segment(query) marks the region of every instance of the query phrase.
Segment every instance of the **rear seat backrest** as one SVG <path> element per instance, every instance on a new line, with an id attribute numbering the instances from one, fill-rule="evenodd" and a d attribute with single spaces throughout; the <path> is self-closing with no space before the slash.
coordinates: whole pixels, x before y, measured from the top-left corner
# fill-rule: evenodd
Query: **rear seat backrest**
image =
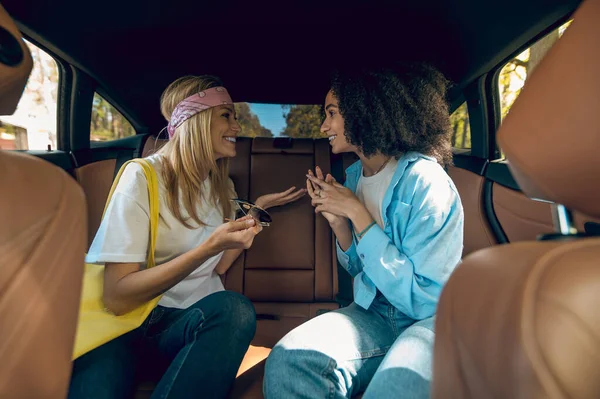
<path id="1" fill-rule="evenodd" d="M 336 293 L 334 281 L 336 277 L 332 253 L 332 233 L 325 219 L 315 215 L 308 196 L 299 201 L 281 208 L 269 209 L 273 219 L 272 226 L 265 228 L 255 241 L 251 249 L 235 263 L 226 278 L 226 288 L 243 293 L 254 302 L 260 320 L 256 340 L 258 345 L 272 345 L 292 328 L 315 316 L 320 309 L 328 310 L 338 308 L 334 300 Z M 306 172 L 318 165 L 327 173 L 331 172 L 328 140 L 317 140 L 256 138 L 252 141 L 248 139 L 238 139 L 237 155 L 231 162 L 231 172 L 239 197 L 252 200 L 267 193 L 283 191 L 293 185 L 298 188 L 305 187 Z"/>
<path id="2" fill-rule="evenodd" d="M 274 221 L 272 228 L 265 229 L 246 256 L 245 293 L 251 300 L 262 301 L 311 302 L 315 300 L 332 300 L 331 271 L 331 244 L 329 227 L 323 225 L 323 217 L 316 218 L 308 196 L 296 203 L 270 210 Z M 255 139 L 252 147 L 250 198 L 255 199 L 264 194 L 283 191 L 292 185 L 302 188 L 305 184 L 306 174 L 309 169 L 314 169 L 315 164 L 320 164 L 329 171 L 329 153 L 323 150 L 322 142 L 316 144 L 311 140 L 293 142 L 293 146 L 284 150 L 273 147 L 273 140 Z M 315 151 L 320 147 L 321 151 Z"/>
<path id="3" fill-rule="evenodd" d="M 116 159 L 110 159 L 102 161 L 96 162 L 75 169 L 75 177 L 85 193 L 87 200 L 88 228 L 88 249 L 91 244 L 100 225 L 103 211 L 113 180 L 116 163 Z"/>
<path id="4" fill-rule="evenodd" d="M 498 244 L 495 236 L 488 223 L 483 206 L 483 191 L 485 178 L 477 174 L 455 166 L 448 167 L 448 173 L 455 185 L 459 193 L 464 211 L 464 240 L 463 257 L 477 250 Z"/>
<path id="5" fill-rule="evenodd" d="M 88 249 L 91 244 L 100 225 L 106 201 L 116 173 L 123 163 L 135 156 L 135 148 L 96 148 L 90 149 L 79 150 L 72 153 L 72 157 L 75 165 L 75 177 L 85 193 L 87 200 L 88 226 Z"/>

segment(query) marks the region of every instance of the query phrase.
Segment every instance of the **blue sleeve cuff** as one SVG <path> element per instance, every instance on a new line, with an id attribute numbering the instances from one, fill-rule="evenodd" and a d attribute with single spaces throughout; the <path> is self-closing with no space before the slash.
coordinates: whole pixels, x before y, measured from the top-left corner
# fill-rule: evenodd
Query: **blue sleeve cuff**
<path id="1" fill-rule="evenodd" d="M 379 262 L 381 261 L 382 252 L 389 243 L 390 245 L 390 239 L 378 225 L 373 225 L 363 236 L 358 243 L 356 250 L 358 255 L 366 265 L 370 264 L 374 261 Z"/>
<path id="2" fill-rule="evenodd" d="M 351 246 L 344 252 L 339 245 L 339 243 L 336 239 L 336 251 L 338 260 L 341 265 L 354 277 L 358 272 L 358 270 L 355 270 L 357 265 L 358 261 L 356 253 L 356 247 L 354 241 L 352 241 Z"/>

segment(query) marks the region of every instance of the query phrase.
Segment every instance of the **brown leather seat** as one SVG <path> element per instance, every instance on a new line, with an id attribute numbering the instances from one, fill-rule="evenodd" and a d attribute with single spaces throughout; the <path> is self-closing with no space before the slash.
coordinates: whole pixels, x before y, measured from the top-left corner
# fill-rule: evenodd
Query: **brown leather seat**
<path id="1" fill-rule="evenodd" d="M 483 208 L 483 194 L 485 178 L 477 174 L 455 166 L 448 167 L 448 174 L 452 179 L 459 193 L 464 209 L 464 240 L 463 257 L 477 250 L 489 247 L 496 244 L 497 240 L 489 224 Z"/>
<path id="2" fill-rule="evenodd" d="M 484 249 L 468 256 L 451 277 L 442 294 L 437 315 L 432 398 L 600 398 L 600 314 L 597 309 L 600 298 L 600 237 L 563 236 L 563 240 L 530 241 Z M 575 14 L 573 23 L 529 79 L 498 134 L 498 139 L 509 161 L 513 173 L 523 191 L 531 197 L 555 202 L 593 217 L 600 217 L 600 112 L 600 48 L 596 45 L 600 32 L 600 0 L 586 0 Z M 568 135 L 568 145 L 563 141 Z"/>
<path id="3" fill-rule="evenodd" d="M 0 180 L 0 217 L 1 222 L 0 233 L 0 354 L 3 370 L 0 376 L 0 398 L 65 398 L 71 371 L 71 363 L 82 278 L 87 227 L 85 213 L 85 199 L 81 189 L 71 177 L 61 169 L 35 157 L 13 152 L 0 151 L 0 169 L 2 173 Z"/>
<path id="4" fill-rule="evenodd" d="M 87 243 L 86 250 L 90 247 L 100 225 L 107 198 L 114 179 L 117 162 L 116 158 L 105 159 L 87 164 L 83 166 L 77 166 L 78 155 L 71 154 L 75 162 L 74 175 L 84 192 L 87 200 L 87 212 L 88 222 Z"/>

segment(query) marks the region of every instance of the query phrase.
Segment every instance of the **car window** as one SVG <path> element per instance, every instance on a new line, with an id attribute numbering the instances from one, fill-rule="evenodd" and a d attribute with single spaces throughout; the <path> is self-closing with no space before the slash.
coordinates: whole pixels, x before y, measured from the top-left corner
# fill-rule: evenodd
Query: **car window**
<path id="1" fill-rule="evenodd" d="M 38 150 L 57 149 L 57 108 L 59 79 L 60 79 L 58 66 L 53 57 L 43 50 L 25 39 L 25 41 L 33 57 L 33 68 L 21 98 L 14 114 L 9 116 L 0 116 L 0 148 L 8 150 Z"/>
<path id="2" fill-rule="evenodd" d="M 132 136 L 137 133 L 129 121 L 112 105 L 96 92 L 93 99 L 90 132 L 90 141 L 109 141 Z"/>
<path id="3" fill-rule="evenodd" d="M 291 105 L 271 104 L 249 103 L 235 103 L 238 121 L 242 128 L 241 136 L 248 137 L 282 137 L 305 138 L 322 138 L 327 136 L 319 131 L 323 118 L 320 105 Z"/>
<path id="4" fill-rule="evenodd" d="M 465 102 L 453 112 L 450 117 L 452 132 L 452 147 L 461 150 L 471 150 L 471 134 L 467 104 L 466 102 Z"/>

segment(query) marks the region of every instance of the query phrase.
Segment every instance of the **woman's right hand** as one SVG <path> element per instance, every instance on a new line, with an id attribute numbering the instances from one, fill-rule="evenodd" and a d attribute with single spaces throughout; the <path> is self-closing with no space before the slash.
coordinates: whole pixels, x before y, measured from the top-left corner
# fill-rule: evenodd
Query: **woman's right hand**
<path id="1" fill-rule="evenodd" d="M 337 226 L 348 223 L 347 218 L 333 214 L 329 212 L 320 212 L 323 216 L 329 223 L 331 227 Z M 337 181 L 329 173 L 325 178 L 322 171 L 318 165 L 315 169 L 316 175 L 317 178 L 323 180 L 327 183 L 332 184 Z M 307 178 L 307 190 L 311 198 L 314 199 L 318 197 L 315 193 L 315 188 L 312 182 Z M 315 176 L 311 170 L 307 171 L 311 176 Z M 315 206 L 314 202 L 312 206 Z"/>
<path id="2" fill-rule="evenodd" d="M 225 223 L 218 227 L 211 235 L 206 242 L 210 252 L 215 255 L 223 251 L 230 249 L 246 249 L 250 248 L 256 235 L 262 231 L 262 226 L 256 223 L 255 219 L 250 216 L 245 217 Z"/>

